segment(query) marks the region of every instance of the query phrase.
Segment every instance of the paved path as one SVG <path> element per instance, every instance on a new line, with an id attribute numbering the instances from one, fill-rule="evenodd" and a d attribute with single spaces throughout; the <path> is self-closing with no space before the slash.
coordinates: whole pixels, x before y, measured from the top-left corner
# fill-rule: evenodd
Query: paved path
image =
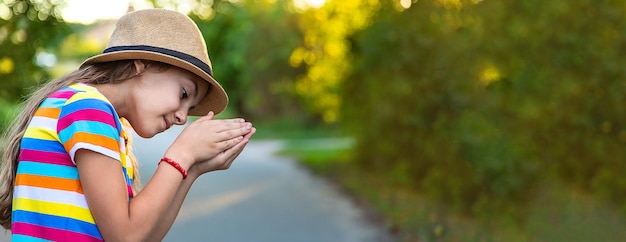
<path id="1" fill-rule="evenodd" d="M 290 159 L 273 155 L 280 148 L 282 143 L 275 141 L 252 141 L 229 170 L 209 173 L 198 179 L 192 188 L 174 225 L 164 241 L 176 242 L 181 241 L 191 242 L 196 241 L 245 242 L 249 241 L 262 242 L 368 242 L 391 241 L 389 235 L 379 226 L 369 223 L 362 211 L 353 205 L 349 199 L 338 192 L 333 186 L 322 179 L 313 176 Z M 141 163 L 142 180 L 146 181 L 156 168 L 156 164 L 175 136 L 182 128 L 176 127 L 149 140 L 135 138 L 136 148 L 135 152 Z M 0 241 L 8 241 L 8 237 L 0 233 Z"/>
<path id="2" fill-rule="evenodd" d="M 328 241 L 339 242 L 367 242 L 390 241 L 389 237 L 381 228 L 368 222 L 365 218 L 363 212 L 353 205 L 349 199 L 338 192 L 333 186 L 322 179 L 311 175 L 290 159 L 273 155 L 279 149 L 282 143 L 274 141 L 252 141 L 229 169 L 206 174 L 194 184 L 176 221 L 165 241 L 200 241 L 243 242 L 247 241 L 264 242 L 324 242 Z M 143 161 L 142 171 L 144 180 L 153 172 L 156 163 L 179 129 L 158 136 L 148 141 L 137 140 L 137 154 Z"/>

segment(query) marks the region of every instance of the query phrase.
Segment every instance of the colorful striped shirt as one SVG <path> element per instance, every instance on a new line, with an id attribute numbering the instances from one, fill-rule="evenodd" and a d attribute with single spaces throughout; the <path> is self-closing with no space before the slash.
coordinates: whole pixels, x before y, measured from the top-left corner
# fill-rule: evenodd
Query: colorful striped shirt
<path id="1" fill-rule="evenodd" d="M 81 83 L 80 83 L 68 86 L 51 94 L 41 104 L 30 122 L 22 139 L 13 198 L 12 225 L 12 241 L 103 241 L 102 237 L 94 221 L 83 192 L 74 158 L 77 150 L 86 149 L 108 156 L 119 161 L 127 184 L 129 199 L 133 197 L 132 185 L 133 173 L 133 164 L 126 141 L 128 137 L 121 120 L 108 100 L 95 88 Z"/>

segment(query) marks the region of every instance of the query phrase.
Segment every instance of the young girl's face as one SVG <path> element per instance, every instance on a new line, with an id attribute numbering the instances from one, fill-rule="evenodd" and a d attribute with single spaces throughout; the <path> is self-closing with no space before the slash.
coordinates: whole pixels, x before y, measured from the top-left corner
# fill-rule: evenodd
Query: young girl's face
<path id="1" fill-rule="evenodd" d="M 154 67 L 146 67 L 139 61 L 137 67 L 142 74 L 136 78 L 134 85 L 132 87 L 130 102 L 126 103 L 129 108 L 124 116 L 130 123 L 137 134 L 144 138 L 149 138 L 168 129 L 174 125 L 181 125 L 186 123 L 189 110 L 193 108 L 208 92 L 209 84 L 195 75 L 185 70 L 175 67 L 171 67 L 164 70 L 160 70 Z"/>

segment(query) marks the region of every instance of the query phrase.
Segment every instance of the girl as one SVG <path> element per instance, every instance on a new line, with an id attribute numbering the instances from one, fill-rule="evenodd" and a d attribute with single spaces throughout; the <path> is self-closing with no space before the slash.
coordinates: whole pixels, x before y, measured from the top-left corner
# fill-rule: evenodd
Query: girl
<path id="1" fill-rule="evenodd" d="M 26 101 L 24 109 L 6 135 L 6 149 L 1 161 L 2 188 L 0 192 L 0 223 L 4 228 L 12 230 L 12 240 L 91 241 L 161 241 L 172 225 L 186 195 L 194 181 L 201 175 L 210 171 L 227 169 L 244 148 L 255 131 L 251 124 L 241 119 L 213 120 L 214 115 L 224 110 L 228 101 L 225 91 L 213 78 L 211 65 L 203 37 L 193 21 L 183 14 L 170 10 L 151 9 L 132 12 L 120 19 L 104 52 L 85 61 L 77 71 L 46 84 Z M 188 115 L 203 116 L 185 128 L 164 154 L 155 173 L 142 190 L 138 192 L 137 168 L 129 147 L 127 126 L 131 126 L 140 137 L 149 138 L 175 125 L 185 125 Z"/>

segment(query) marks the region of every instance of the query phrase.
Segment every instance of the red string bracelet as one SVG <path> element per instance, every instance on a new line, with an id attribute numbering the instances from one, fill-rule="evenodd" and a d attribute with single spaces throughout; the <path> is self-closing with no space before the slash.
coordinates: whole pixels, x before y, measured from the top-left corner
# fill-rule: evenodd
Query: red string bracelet
<path id="1" fill-rule="evenodd" d="M 162 157 L 159 163 L 159 164 L 164 161 L 172 166 L 176 169 L 182 174 L 184 180 L 187 176 L 187 173 L 184 168 L 181 167 L 179 163 L 167 157 Z"/>

